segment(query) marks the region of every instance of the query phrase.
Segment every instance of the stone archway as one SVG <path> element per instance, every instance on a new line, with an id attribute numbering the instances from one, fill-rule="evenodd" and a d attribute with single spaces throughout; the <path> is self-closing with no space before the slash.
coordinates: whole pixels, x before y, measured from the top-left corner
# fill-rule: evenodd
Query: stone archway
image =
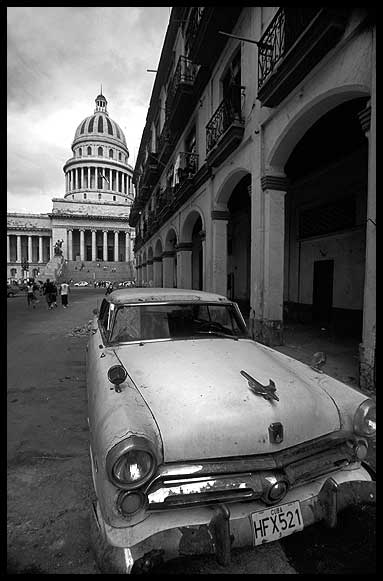
<path id="1" fill-rule="evenodd" d="M 153 261 L 153 265 L 154 285 L 157 287 L 163 287 L 163 277 L 162 258 L 163 248 L 161 239 L 158 239 L 155 244 L 155 247 Z"/>
<path id="2" fill-rule="evenodd" d="M 317 322 L 322 329 L 330 329 L 331 333 L 355 334 L 356 342 L 363 336 L 361 350 L 368 344 L 370 376 L 374 365 L 375 341 L 375 295 L 369 283 L 375 275 L 366 255 L 369 243 L 368 208 L 375 208 L 375 189 L 369 185 L 371 181 L 371 143 L 366 132 L 371 113 L 368 89 L 360 86 L 349 86 L 335 89 L 319 96 L 305 107 L 288 123 L 271 149 L 267 159 L 267 173 L 262 179 L 265 199 L 280 199 L 283 215 L 279 212 L 279 230 L 286 229 L 283 241 L 285 267 L 278 275 L 279 280 L 284 272 L 284 282 L 280 297 L 275 297 L 276 304 L 284 305 L 284 319 L 313 324 Z M 264 282 L 262 291 L 265 297 L 271 296 Z M 270 215 L 269 223 L 277 221 Z M 283 252 L 282 246 L 277 254 Z"/>
<path id="3" fill-rule="evenodd" d="M 204 287 L 204 255 L 205 233 L 203 215 L 197 210 L 192 210 L 187 216 L 184 222 L 182 230 L 182 242 L 178 245 L 177 250 L 179 265 L 179 275 L 183 288 L 192 288 L 201 291 Z"/>
<path id="4" fill-rule="evenodd" d="M 147 263 L 147 280 L 148 286 L 154 286 L 154 280 L 153 282 L 154 277 L 153 270 L 153 250 L 151 246 L 148 248 Z"/>

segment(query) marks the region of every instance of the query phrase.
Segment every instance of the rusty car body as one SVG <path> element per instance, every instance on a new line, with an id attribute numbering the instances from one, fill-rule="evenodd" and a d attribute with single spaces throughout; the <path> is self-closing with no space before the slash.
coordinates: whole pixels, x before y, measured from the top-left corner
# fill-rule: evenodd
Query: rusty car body
<path id="1" fill-rule="evenodd" d="M 93 320 L 87 350 L 87 378 L 91 465 L 95 495 L 91 519 L 92 543 L 100 571 L 120 573 L 145 572 L 165 560 L 182 555 L 214 553 L 221 564 L 229 563 L 231 549 L 273 541 L 320 521 L 336 527 L 338 512 L 350 504 L 375 503 L 375 480 L 365 461 L 369 439 L 375 435 L 375 404 L 359 391 L 251 339 L 238 306 L 224 296 L 200 291 L 156 288 L 131 288 L 116 291 L 105 297 Z"/>

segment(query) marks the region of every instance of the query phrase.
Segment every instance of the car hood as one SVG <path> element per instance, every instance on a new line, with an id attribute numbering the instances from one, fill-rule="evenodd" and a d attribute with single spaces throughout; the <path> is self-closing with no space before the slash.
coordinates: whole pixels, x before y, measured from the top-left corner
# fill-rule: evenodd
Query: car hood
<path id="1" fill-rule="evenodd" d="M 314 372 L 310 375 L 301 372 L 302 364 L 291 358 L 251 340 L 207 339 L 136 344 L 117 347 L 115 352 L 149 407 L 161 433 L 165 462 L 193 460 L 269 453 L 328 434 L 341 428 L 338 410 L 333 400 L 320 386 L 320 375 Z M 269 401 L 251 391 L 247 379 L 240 374 L 242 369 L 263 385 L 268 385 L 271 378 L 275 384 L 279 401 Z M 269 425 L 276 422 L 282 422 L 284 434 L 282 443 L 271 443 L 269 437 Z"/>

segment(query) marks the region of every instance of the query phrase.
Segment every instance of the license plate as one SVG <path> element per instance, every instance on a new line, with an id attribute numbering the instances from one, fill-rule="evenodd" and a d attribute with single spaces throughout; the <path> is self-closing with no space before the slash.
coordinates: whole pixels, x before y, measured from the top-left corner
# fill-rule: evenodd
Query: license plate
<path id="1" fill-rule="evenodd" d="M 251 514 L 253 528 L 254 540 L 254 544 L 258 545 L 269 542 L 274 541 L 304 529 L 300 505 L 298 501 L 294 501 L 283 505 L 276 506 L 260 511 Z"/>

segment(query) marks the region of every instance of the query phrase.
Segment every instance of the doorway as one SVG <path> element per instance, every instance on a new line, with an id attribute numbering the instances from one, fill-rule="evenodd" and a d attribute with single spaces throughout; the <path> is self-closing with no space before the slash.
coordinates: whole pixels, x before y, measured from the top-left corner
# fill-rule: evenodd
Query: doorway
<path id="1" fill-rule="evenodd" d="M 334 266 L 334 260 L 321 260 L 314 262 L 313 291 L 313 305 L 312 310 L 313 322 L 325 327 L 329 325 L 331 321 L 331 317 L 333 300 L 333 288 Z"/>

